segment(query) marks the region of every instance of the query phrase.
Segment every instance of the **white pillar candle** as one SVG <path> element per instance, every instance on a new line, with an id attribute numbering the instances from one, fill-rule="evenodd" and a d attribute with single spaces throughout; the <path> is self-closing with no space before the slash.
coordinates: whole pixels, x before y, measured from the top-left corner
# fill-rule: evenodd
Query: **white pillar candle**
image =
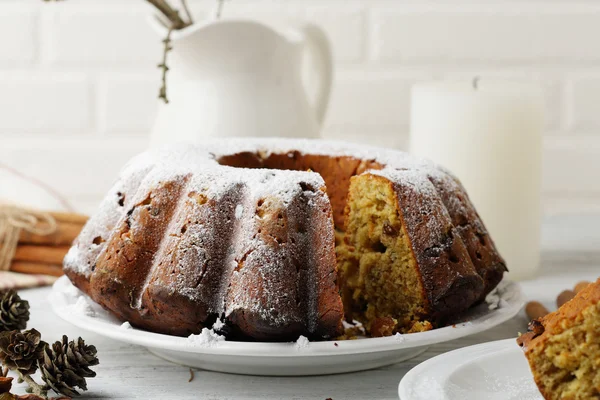
<path id="1" fill-rule="evenodd" d="M 415 154 L 430 159 L 452 171 L 462 182 L 510 271 L 508 276 L 512 279 L 519 280 L 533 277 L 539 265 L 540 253 L 541 208 L 540 203 L 543 111 L 543 102 L 540 89 L 534 85 L 482 80 L 460 82 L 434 82 L 415 85 L 412 90 L 411 107 L 411 128 L 410 151 Z"/>

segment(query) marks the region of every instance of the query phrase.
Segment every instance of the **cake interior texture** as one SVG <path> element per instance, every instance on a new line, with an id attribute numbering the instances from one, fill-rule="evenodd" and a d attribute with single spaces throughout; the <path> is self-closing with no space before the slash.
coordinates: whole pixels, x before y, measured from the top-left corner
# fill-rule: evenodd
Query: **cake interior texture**
<path id="1" fill-rule="evenodd" d="M 397 206 L 398 200 L 389 182 L 384 178 L 372 174 L 353 177 L 346 210 L 347 217 L 345 234 L 342 243 L 337 246 L 338 264 L 342 298 L 347 315 L 364 323 L 366 329 L 377 336 L 382 336 L 394 331 L 397 325 L 401 331 L 418 331 L 431 326 L 427 323 L 419 323 L 419 317 L 425 312 L 421 300 L 422 284 L 417 273 L 417 266 L 410 247 L 410 243 Z"/>
<path id="2" fill-rule="evenodd" d="M 463 311 L 486 295 L 484 282 L 473 264 L 458 229 L 454 227 L 442 201 L 449 190 L 461 190 L 461 201 L 447 201 L 458 220 L 464 219 L 476 223 L 483 238 L 489 238 L 471 204 L 464 204 L 469 199 L 455 179 L 437 179 L 419 176 L 418 183 L 411 178 L 408 186 L 415 184 L 427 187 L 439 203 L 419 209 L 420 204 L 405 205 L 412 215 L 412 223 L 426 225 L 438 219 L 443 221 L 438 229 L 432 229 L 424 234 L 433 236 L 432 245 L 419 248 L 432 253 L 428 261 L 440 257 L 429 265 L 434 270 L 424 275 L 424 269 L 415 257 L 415 243 L 411 242 L 406 223 L 402 216 L 401 203 L 418 199 L 423 203 L 429 203 L 420 193 L 408 200 L 399 198 L 398 189 L 388 177 L 367 172 L 380 170 L 386 166 L 374 161 L 366 161 L 350 157 L 330 157 L 293 152 L 286 154 L 272 153 L 268 155 L 244 153 L 221 158 L 219 162 L 231 166 L 249 168 L 264 168 L 312 171 L 321 175 L 326 184 L 326 193 L 331 202 L 336 230 L 335 236 L 338 279 L 346 319 L 360 321 L 370 336 L 388 336 L 398 332 L 409 333 L 429 330 L 444 322 L 440 314 Z M 505 268 L 502 259 L 496 255 L 496 259 L 483 261 L 482 274 L 495 269 L 497 276 L 486 282 L 492 288 L 496 286 Z M 433 286 L 440 290 L 439 307 L 432 307 L 433 299 L 426 296 L 425 279 L 430 293 Z M 469 250 L 475 247 L 487 255 L 496 254 L 490 238 L 488 249 L 484 248 L 478 239 Z M 443 214 L 433 216 L 428 212 L 435 208 L 439 213 L 443 207 Z M 460 217 L 465 209 L 471 211 L 469 217 Z M 445 196 L 438 196 L 438 188 L 445 189 Z M 462 232 L 468 232 L 469 225 L 462 223 Z M 437 243 L 437 238 L 446 242 Z M 446 185 L 450 182 L 450 189 Z"/>
<path id="3" fill-rule="evenodd" d="M 600 400 L 600 279 L 595 283 L 591 284 L 573 299 L 562 306 L 559 310 L 531 323 L 527 333 L 519 337 L 518 342 L 524 349 L 535 381 L 546 400 Z"/>
<path id="4" fill-rule="evenodd" d="M 561 332 L 549 338 L 545 348 L 535 349 L 532 355 L 532 361 L 540 375 L 539 379 L 550 399 L 566 399 L 579 400 L 600 399 L 600 304 L 586 308 L 571 326 L 567 327 Z"/>

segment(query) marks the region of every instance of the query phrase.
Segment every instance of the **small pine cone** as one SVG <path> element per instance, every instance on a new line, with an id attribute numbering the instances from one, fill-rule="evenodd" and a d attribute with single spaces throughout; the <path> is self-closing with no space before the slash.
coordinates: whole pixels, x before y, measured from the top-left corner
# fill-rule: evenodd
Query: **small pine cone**
<path id="1" fill-rule="evenodd" d="M 96 373 L 89 368 L 89 366 L 97 365 L 99 362 L 96 356 L 97 352 L 94 346 L 87 346 L 81 337 L 76 341 L 68 342 L 67 336 L 63 336 L 62 342 L 58 341 L 53 344 L 51 348 L 49 346 L 44 350 L 43 359 L 39 360 L 39 364 L 42 380 L 56 392 L 72 397 L 80 394 L 73 388 L 78 387 L 83 390 L 87 390 L 86 378 L 95 377 Z"/>
<path id="2" fill-rule="evenodd" d="M 30 316 L 29 309 L 29 304 L 27 300 L 22 300 L 16 292 L 12 290 L 9 290 L 5 292 L 0 292 L 0 332 L 4 331 L 21 330 L 25 329 Z"/>
<path id="3" fill-rule="evenodd" d="M 32 375 L 37 369 L 37 362 L 43 356 L 44 348 L 48 345 L 41 340 L 41 335 L 36 329 L 32 329 L 23 332 L 17 331 L 6 331 L 0 333 L 0 362 L 5 366 L 12 370 L 17 370 L 24 375 Z"/>

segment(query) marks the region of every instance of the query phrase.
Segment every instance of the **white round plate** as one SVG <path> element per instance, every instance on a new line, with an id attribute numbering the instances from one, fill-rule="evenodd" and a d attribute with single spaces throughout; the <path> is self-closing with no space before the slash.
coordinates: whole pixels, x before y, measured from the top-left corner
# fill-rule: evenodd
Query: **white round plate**
<path id="1" fill-rule="evenodd" d="M 401 400 L 511 400 L 544 400 L 535 384 L 526 359 L 515 339 L 506 339 L 463 348 L 436 356 L 416 366 L 406 374 L 399 384 L 399 396 Z"/>
<path id="2" fill-rule="evenodd" d="M 518 284 L 507 281 L 501 283 L 496 290 L 489 295 L 485 302 L 461 315 L 455 325 L 424 332 L 388 337 L 338 341 L 275 343 L 227 341 L 206 335 L 205 340 L 197 335 L 189 338 L 165 335 L 131 328 L 127 323 L 123 324 L 72 285 L 67 277 L 62 277 L 54 284 L 51 296 L 51 302 L 54 312 L 63 319 L 79 327 L 116 340 L 146 347 L 157 356 L 179 364 L 222 372 L 255 375 L 319 375 L 350 372 L 375 368 L 407 360 L 426 350 L 427 346 L 487 330 L 513 317 L 522 307 L 524 300 Z"/>

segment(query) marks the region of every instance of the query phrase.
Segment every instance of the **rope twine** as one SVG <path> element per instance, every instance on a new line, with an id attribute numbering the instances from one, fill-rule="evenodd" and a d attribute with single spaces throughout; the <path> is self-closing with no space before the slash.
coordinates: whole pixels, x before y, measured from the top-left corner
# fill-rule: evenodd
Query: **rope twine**
<path id="1" fill-rule="evenodd" d="M 23 230 L 33 234 L 44 236 L 54 233 L 57 229 L 57 222 L 51 214 L 9 204 L 0 203 L 0 271 L 8 271 L 17 248 L 20 235 Z M 55 190 L 51 187 L 38 179 L 24 174 L 14 168 L 0 162 L 0 170 L 4 170 L 42 189 L 60 202 L 68 211 L 73 209 L 67 200 Z"/>
<path id="2" fill-rule="evenodd" d="M 44 236 L 49 235 L 55 232 L 57 228 L 57 222 L 49 213 L 32 210 L 12 205 L 4 204 L 0 204 L 0 271 L 8 271 L 9 269 L 17 247 L 21 231 L 25 231 L 34 234 Z"/>

